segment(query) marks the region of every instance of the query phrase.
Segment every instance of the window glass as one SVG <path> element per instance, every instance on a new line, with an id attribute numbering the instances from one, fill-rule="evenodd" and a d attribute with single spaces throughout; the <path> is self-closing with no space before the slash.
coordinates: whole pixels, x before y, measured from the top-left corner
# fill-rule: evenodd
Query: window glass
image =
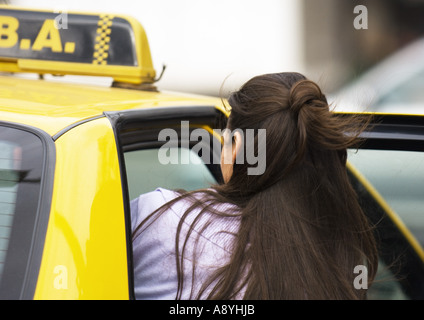
<path id="1" fill-rule="evenodd" d="M 389 150 L 375 150 L 361 149 L 360 151 L 349 151 L 349 162 L 357 168 L 381 195 L 387 203 L 399 216 L 421 244 L 424 246 L 424 153 L 420 152 Z"/>
<path id="2" fill-rule="evenodd" d="M 0 280 L 2 275 L 8 247 L 16 201 L 17 196 L 17 192 L 19 172 L 21 168 L 21 158 L 22 150 L 20 146 L 15 143 L 7 141 L 0 141 Z"/>
<path id="3" fill-rule="evenodd" d="M 424 244 L 424 183 L 424 154 L 420 152 L 389 150 L 380 150 L 362 149 L 360 150 L 350 150 L 348 154 L 348 160 L 372 186 L 384 200 L 391 210 L 395 212 L 422 245 Z M 419 295 L 422 289 L 416 287 L 415 283 L 422 281 L 422 262 L 418 257 L 414 258 L 415 254 L 413 249 L 407 249 L 408 244 L 395 225 L 391 228 L 386 219 L 376 221 L 380 240 L 379 247 L 381 259 L 375 280 L 368 293 L 369 299 L 392 299 L 396 300 L 413 298 L 417 294 Z M 365 210 L 372 210 L 369 214 L 378 214 L 381 209 L 372 205 L 365 197 L 363 193 L 359 193 Z"/>
<path id="4" fill-rule="evenodd" d="M 408 296 L 404 292 L 399 282 L 390 269 L 380 260 L 377 272 L 374 282 L 368 291 L 367 296 L 369 300 L 408 300 Z"/>
<path id="5" fill-rule="evenodd" d="M 201 188 L 206 188 L 216 181 L 214 177 L 206 165 L 198 155 L 190 149 L 174 147 L 176 148 L 170 148 L 167 152 L 167 161 L 161 161 L 160 158 L 159 148 L 137 150 L 124 153 L 124 154 L 130 200 L 133 199 L 144 193 L 152 191 L 159 187 L 170 189 L 176 189 L 193 190 Z"/>
<path id="6" fill-rule="evenodd" d="M 34 228 L 37 217 L 37 211 L 40 198 L 40 188 L 45 150 L 42 142 L 39 137 L 29 132 L 9 127 L 0 126 L 0 298 L 11 299 L 17 299 L 21 298 L 25 281 L 29 281 L 27 268 L 33 241 Z"/>

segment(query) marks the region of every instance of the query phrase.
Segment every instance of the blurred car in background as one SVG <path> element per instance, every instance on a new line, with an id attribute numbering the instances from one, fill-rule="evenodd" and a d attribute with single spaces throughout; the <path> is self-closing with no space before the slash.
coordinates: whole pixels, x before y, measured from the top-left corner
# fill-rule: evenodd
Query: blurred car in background
<path id="1" fill-rule="evenodd" d="M 335 93 L 329 96 L 329 102 L 336 106 L 336 110 L 351 111 L 364 111 L 390 113 L 417 114 L 424 114 L 424 37 L 410 44 L 394 53 L 370 69 L 353 81 Z"/>

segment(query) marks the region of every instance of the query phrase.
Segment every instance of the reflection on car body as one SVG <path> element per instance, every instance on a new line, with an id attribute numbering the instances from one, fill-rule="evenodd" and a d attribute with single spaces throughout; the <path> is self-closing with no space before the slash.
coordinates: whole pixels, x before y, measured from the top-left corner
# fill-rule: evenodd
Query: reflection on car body
<path id="1" fill-rule="evenodd" d="M 136 63 L 130 65 L 106 58 L 104 64 L 93 64 L 96 39 L 87 37 L 98 33 L 86 31 L 103 22 L 104 15 L 74 13 L 68 16 L 68 34 L 61 40 L 74 43 L 76 56 L 63 58 L 63 51 L 57 55 L 46 45 L 32 57 L 30 50 L 22 53 L 19 40 L 6 48 L 0 44 L 0 70 L 17 74 L 0 76 L 0 297 L 4 299 L 134 299 L 129 203 L 132 198 L 159 187 L 191 190 L 222 182 L 218 161 L 202 163 L 202 157 L 193 150 L 193 141 L 185 141 L 185 136 L 179 136 L 178 154 L 197 159 L 187 164 L 177 163 L 164 166 L 158 161 L 157 152 L 164 142 L 157 139 L 160 130 L 166 128 L 178 129 L 182 121 L 189 121 L 191 131 L 200 127 L 211 131 L 210 148 L 202 148 L 202 152 L 209 152 L 211 158 L 220 159 L 213 144 L 219 138 L 212 134 L 213 128 L 219 128 L 228 115 L 220 99 L 162 92 L 153 87 L 155 75 L 145 34 L 141 26 L 133 19 L 109 14 L 110 27 L 108 57 L 114 57 L 119 53 L 114 36 L 137 40 L 129 43 Z M 424 166 L 424 118 L 420 116 L 381 115 L 364 135 L 365 142 L 358 150 L 349 150 L 349 172 L 365 211 L 376 227 L 381 262 L 378 282 L 368 291 L 371 299 L 420 299 L 424 297 L 423 213 L 422 209 Z M 26 39 L 32 44 L 46 20 L 53 17 L 49 12 L 0 7 L 0 22 L 3 27 L 11 20 L 3 17 L 13 17 L 19 21 L 19 28 L 15 29 L 18 39 Z M 38 79 L 30 80 L 17 76 L 20 72 L 103 75 L 114 78 L 115 87 L 107 87 L 62 83 Z M 76 57 L 81 42 L 84 38 L 94 47 L 85 49 L 83 57 Z M 33 23 L 34 34 L 25 34 L 23 27 Z"/>

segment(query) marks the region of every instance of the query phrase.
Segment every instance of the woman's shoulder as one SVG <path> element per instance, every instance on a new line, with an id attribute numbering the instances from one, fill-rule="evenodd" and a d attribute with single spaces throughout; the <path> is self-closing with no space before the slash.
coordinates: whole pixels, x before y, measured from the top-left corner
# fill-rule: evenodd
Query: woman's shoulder
<path id="1" fill-rule="evenodd" d="M 207 202 L 211 193 L 216 192 L 214 189 L 206 189 L 210 192 L 205 193 L 200 191 L 191 194 L 191 197 L 184 197 L 177 199 L 182 194 L 176 191 L 163 188 L 157 188 L 156 190 L 141 195 L 131 202 L 131 206 L 132 224 L 133 228 L 138 225 L 152 213 L 164 205 L 169 203 L 174 200 L 177 200 L 169 206 L 162 216 L 161 223 L 166 223 L 168 226 L 178 222 L 183 217 L 185 212 L 192 206 L 194 200 L 199 200 L 204 204 Z M 215 243 L 220 243 L 223 239 L 216 239 L 221 237 L 227 238 L 221 231 L 226 231 L 233 234 L 237 232 L 239 216 L 237 208 L 230 204 L 224 203 L 213 205 L 213 211 L 226 213 L 227 218 L 223 218 L 215 215 L 208 210 L 202 214 L 200 219 L 196 218 L 202 210 L 202 206 L 195 207 L 183 220 L 183 224 L 188 227 L 192 226 L 195 233 L 202 233 L 203 237 Z M 228 214 L 234 211 L 234 219 L 229 219 Z M 196 226 L 192 225 L 196 220 Z"/>
<path id="2" fill-rule="evenodd" d="M 170 190 L 163 188 L 158 188 L 153 191 L 139 195 L 137 198 L 133 199 L 130 203 L 131 218 L 133 226 L 137 225 L 149 215 L 167 203 L 178 197 L 178 193 L 176 191 Z"/>

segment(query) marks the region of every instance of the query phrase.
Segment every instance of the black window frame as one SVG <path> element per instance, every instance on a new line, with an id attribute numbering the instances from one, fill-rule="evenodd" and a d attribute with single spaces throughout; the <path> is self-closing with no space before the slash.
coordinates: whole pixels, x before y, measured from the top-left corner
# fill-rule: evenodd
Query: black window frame
<path id="1" fill-rule="evenodd" d="M 157 142 L 158 136 L 157 134 L 160 129 L 167 128 L 175 128 L 180 125 L 180 121 L 189 121 L 190 126 L 200 126 L 209 125 L 212 129 L 216 128 L 223 129 L 226 125 L 227 118 L 224 113 L 214 106 L 208 105 L 199 105 L 197 106 L 176 106 L 151 108 L 104 112 L 104 114 L 110 121 L 113 129 L 117 146 L 123 195 L 126 229 L 129 289 L 129 296 L 130 300 L 135 300 L 134 286 L 133 250 L 132 248 L 131 227 L 130 201 L 126 171 L 124 153 L 132 149 L 146 149 L 159 146 L 165 142 Z M 207 166 L 212 174 L 217 180 L 218 184 L 223 181 L 219 165 L 212 163 Z M 147 135 L 142 137 L 138 135 L 143 133 Z M 131 141 L 132 137 L 136 140 Z M 140 143 L 137 143 L 141 140 L 144 140 Z M 123 136 L 127 133 L 127 137 Z M 136 144 L 131 147 L 134 142 Z"/>

